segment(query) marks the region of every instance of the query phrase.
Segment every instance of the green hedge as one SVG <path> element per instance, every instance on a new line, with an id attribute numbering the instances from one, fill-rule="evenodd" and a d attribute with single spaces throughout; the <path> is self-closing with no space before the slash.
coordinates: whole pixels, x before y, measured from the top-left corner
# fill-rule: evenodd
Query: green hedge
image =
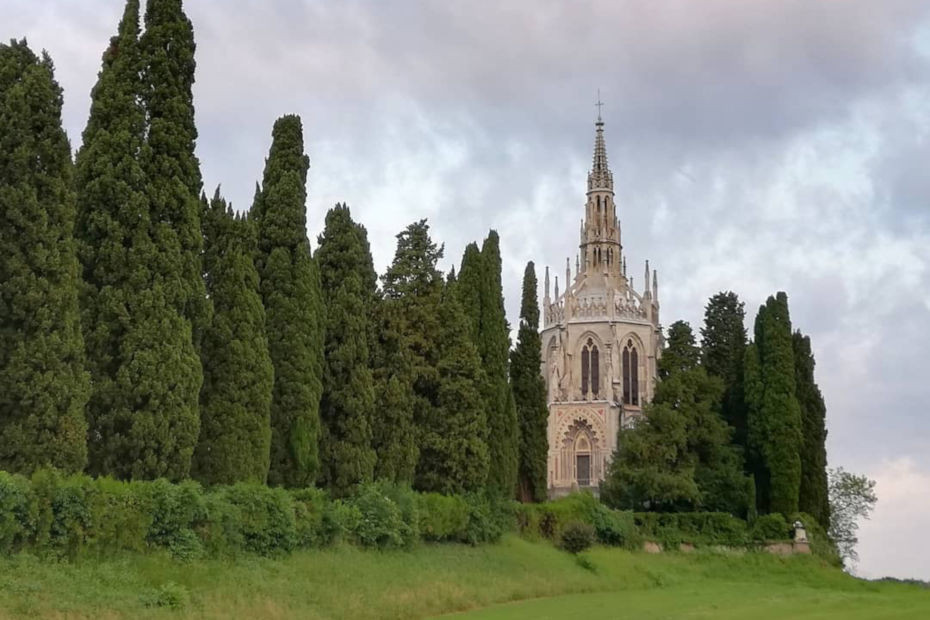
<path id="1" fill-rule="evenodd" d="M 749 543 L 750 539 L 746 522 L 728 513 L 705 512 L 689 513 L 667 513 L 640 512 L 633 514 L 636 526 L 645 538 L 661 543 L 665 548 L 676 548 L 682 543 L 704 546 L 722 545 L 729 546 L 741 546 Z"/>
<path id="2" fill-rule="evenodd" d="M 569 524 L 581 522 L 591 525 L 594 529 L 597 542 L 605 545 L 618 546 L 634 549 L 641 546 L 642 538 L 637 530 L 631 512 L 614 510 L 609 508 L 588 492 L 580 492 L 542 504 L 528 504 L 518 505 L 515 510 L 518 527 L 522 535 L 532 538 L 545 538 L 561 545 L 563 535 Z"/>
<path id="3" fill-rule="evenodd" d="M 174 484 L 164 480 L 149 482 L 121 482 L 106 478 L 94 479 L 84 475 L 64 476 L 54 471 L 39 471 L 30 478 L 0 472 L 0 555 L 29 551 L 45 557 L 62 558 L 110 555 L 123 552 L 165 551 L 180 559 L 248 553 L 270 556 L 285 554 L 299 548 L 322 547 L 343 541 L 365 547 L 406 549 L 420 541 L 483 543 L 497 540 L 507 526 L 512 510 L 510 504 L 475 495 L 458 497 L 416 493 L 407 488 L 382 483 L 363 485 L 351 498 L 332 502 L 323 491 L 315 489 L 287 490 L 246 483 L 203 489 L 196 481 Z"/>

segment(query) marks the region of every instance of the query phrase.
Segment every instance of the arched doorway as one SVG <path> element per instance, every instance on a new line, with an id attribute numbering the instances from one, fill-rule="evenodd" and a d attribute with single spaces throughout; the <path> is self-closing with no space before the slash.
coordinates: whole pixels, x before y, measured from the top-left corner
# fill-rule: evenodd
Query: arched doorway
<path id="1" fill-rule="evenodd" d="M 567 484 L 581 488 L 596 487 L 602 476 L 602 467 L 603 456 L 598 436 L 590 422 L 582 418 L 576 418 L 566 430 L 561 440 L 561 465 L 559 478 Z"/>

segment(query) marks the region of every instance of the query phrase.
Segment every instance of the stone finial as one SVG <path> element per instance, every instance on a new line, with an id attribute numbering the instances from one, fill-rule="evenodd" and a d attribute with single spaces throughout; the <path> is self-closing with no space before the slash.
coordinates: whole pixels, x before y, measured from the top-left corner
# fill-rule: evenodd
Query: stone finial
<path id="1" fill-rule="evenodd" d="M 650 284 L 650 275 L 649 262 L 647 259 L 645 263 L 644 284 L 644 295 L 650 295 L 650 290 L 649 286 Z"/>
<path id="2" fill-rule="evenodd" d="M 559 297 L 559 288 L 558 277 L 556 274 L 555 279 L 555 289 L 554 287 L 555 298 L 558 299 Z"/>
<path id="3" fill-rule="evenodd" d="M 550 282 L 549 269 L 548 264 L 545 268 L 544 287 L 544 297 L 547 301 L 550 297 Z"/>
<path id="4" fill-rule="evenodd" d="M 658 289 L 657 274 L 657 270 L 653 270 L 653 278 L 652 291 L 654 300 L 658 302 Z"/>

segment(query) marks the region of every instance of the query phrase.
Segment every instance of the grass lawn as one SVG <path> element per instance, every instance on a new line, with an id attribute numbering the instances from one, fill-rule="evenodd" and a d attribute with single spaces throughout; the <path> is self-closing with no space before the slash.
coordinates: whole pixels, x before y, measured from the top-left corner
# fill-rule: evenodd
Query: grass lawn
<path id="1" fill-rule="evenodd" d="M 25 555 L 0 560 L 0 617 L 115 618 L 119 617 L 298 618 L 414 618 L 466 611 L 461 617 L 488 618 L 751 618 L 930 618 L 930 590 L 908 585 L 863 583 L 808 557 L 780 558 L 763 554 L 645 554 L 598 547 L 584 554 L 594 570 L 583 568 L 573 557 L 545 543 L 533 543 L 510 536 L 500 544 L 474 548 L 456 545 L 422 546 L 407 552 L 374 552 L 348 547 L 299 553 L 280 559 L 245 557 L 238 560 L 179 562 L 161 556 L 141 555 L 109 560 L 85 560 L 74 563 L 47 563 Z"/>

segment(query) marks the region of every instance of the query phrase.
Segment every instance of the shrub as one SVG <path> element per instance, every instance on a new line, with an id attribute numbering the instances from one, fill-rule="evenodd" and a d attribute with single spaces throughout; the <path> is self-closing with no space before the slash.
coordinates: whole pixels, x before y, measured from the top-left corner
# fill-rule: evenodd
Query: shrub
<path id="1" fill-rule="evenodd" d="M 360 518 L 353 531 L 356 542 L 365 547 L 374 547 L 382 549 L 399 548 L 403 547 L 407 542 L 403 534 L 407 527 L 403 520 L 400 509 L 383 491 L 379 484 L 367 484 L 359 487 L 356 495 L 351 500 L 351 504 L 360 512 Z"/>
<path id="2" fill-rule="evenodd" d="M 391 500 L 398 509 L 401 520 L 401 525 L 398 532 L 402 542 L 402 546 L 409 547 L 414 545 L 419 539 L 419 513 L 417 495 L 408 485 L 398 485 L 382 481 L 374 483 L 374 487 Z"/>
<path id="3" fill-rule="evenodd" d="M 436 493 L 423 493 L 418 496 L 419 528 L 420 535 L 424 540 L 435 541 L 447 541 L 462 540 L 466 537 L 469 521 L 469 507 L 466 501 L 460 496 L 447 496 Z"/>
<path id="4" fill-rule="evenodd" d="M 561 535 L 561 546 L 567 551 L 571 553 L 576 554 L 592 546 L 595 541 L 595 528 L 590 524 L 580 521 L 572 521 L 565 525 Z"/>
<path id="5" fill-rule="evenodd" d="M 297 544 L 297 529 L 292 497 L 285 490 L 278 488 L 271 488 L 255 484 L 239 483 L 232 486 L 221 488 L 217 491 L 229 505 L 235 507 L 236 511 L 228 514 L 236 516 L 229 520 L 229 529 L 234 525 L 239 530 L 235 540 L 240 541 L 243 549 L 260 555 L 270 556 L 292 551 Z"/>
<path id="6" fill-rule="evenodd" d="M 467 507 L 468 520 L 466 528 L 460 541 L 475 545 L 483 543 L 498 541 L 506 527 L 508 520 L 512 514 L 512 509 L 508 503 L 498 498 L 492 498 L 482 493 L 471 493 L 464 496 Z"/>
<path id="7" fill-rule="evenodd" d="M 173 484 L 163 478 L 145 485 L 143 493 L 147 497 L 149 510 L 152 518 L 146 538 L 149 544 L 155 547 L 167 549 L 177 559 L 193 559 L 203 555 L 203 545 L 195 530 L 202 528 L 208 516 L 202 490 L 198 483 L 191 481 Z"/>
<path id="8" fill-rule="evenodd" d="M 758 517 L 752 525 L 751 532 L 752 539 L 756 541 L 786 540 L 791 538 L 791 528 L 781 513 L 772 513 Z"/>
<path id="9" fill-rule="evenodd" d="M 0 553 L 7 554 L 17 552 L 26 545 L 29 537 L 29 532 L 26 525 L 29 521 L 29 510 L 30 492 L 29 481 L 21 476 L 0 472 Z"/>

